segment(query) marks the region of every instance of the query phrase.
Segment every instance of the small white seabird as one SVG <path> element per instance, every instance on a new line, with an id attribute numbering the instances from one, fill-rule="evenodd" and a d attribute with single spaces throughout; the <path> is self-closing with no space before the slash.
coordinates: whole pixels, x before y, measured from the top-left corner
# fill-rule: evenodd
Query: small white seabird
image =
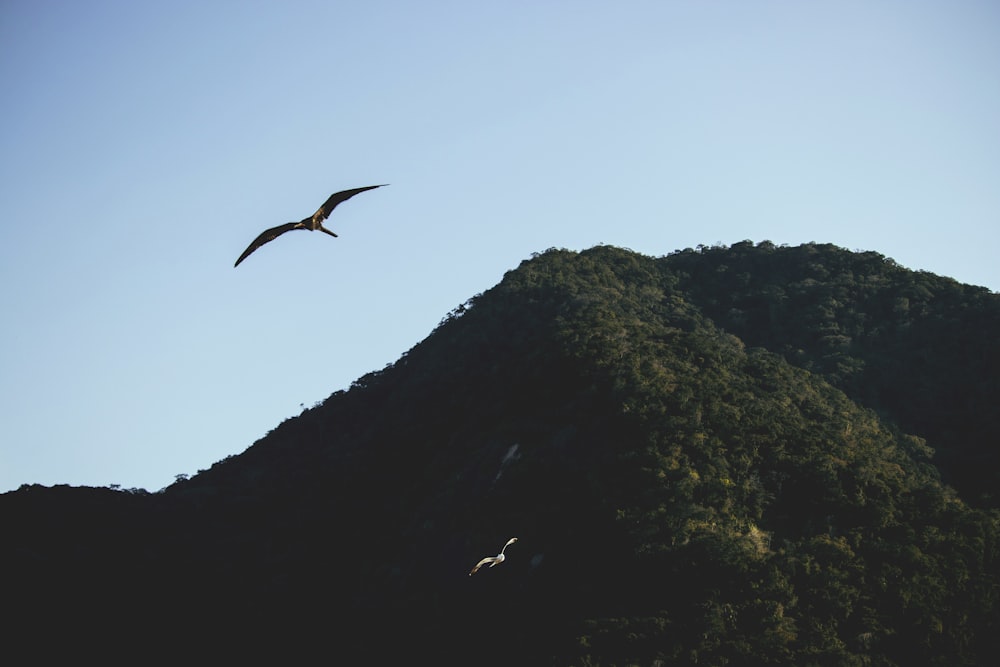
<path id="1" fill-rule="evenodd" d="M 486 557 L 479 561 L 471 571 L 470 570 L 469 577 L 474 574 L 485 565 L 489 565 L 491 568 L 505 561 L 505 556 L 504 552 L 506 547 L 518 541 L 518 538 L 512 536 L 506 543 L 499 554 L 495 556 Z"/>

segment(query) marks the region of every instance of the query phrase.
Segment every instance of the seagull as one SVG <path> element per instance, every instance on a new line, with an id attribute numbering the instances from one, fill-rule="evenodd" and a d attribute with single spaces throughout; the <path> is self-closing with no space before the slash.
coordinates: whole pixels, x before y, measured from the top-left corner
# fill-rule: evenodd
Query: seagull
<path id="1" fill-rule="evenodd" d="M 518 541 L 518 538 L 512 537 L 507 542 L 497 556 L 486 557 L 479 561 L 471 571 L 470 570 L 469 577 L 476 573 L 479 569 L 488 564 L 490 568 L 494 567 L 500 563 L 504 562 L 505 558 L 504 552 L 506 547 Z"/>
<path id="2" fill-rule="evenodd" d="M 322 225 L 337 205 L 360 193 L 387 185 L 383 184 L 350 189 L 332 194 L 323 205 L 311 216 L 296 222 L 290 222 L 268 229 L 258 236 L 247 248 L 235 263 L 234 268 L 258 248 L 268 242 L 289 231 L 297 229 L 304 229 L 312 231 L 320 230 L 334 237 L 339 236 Z"/>

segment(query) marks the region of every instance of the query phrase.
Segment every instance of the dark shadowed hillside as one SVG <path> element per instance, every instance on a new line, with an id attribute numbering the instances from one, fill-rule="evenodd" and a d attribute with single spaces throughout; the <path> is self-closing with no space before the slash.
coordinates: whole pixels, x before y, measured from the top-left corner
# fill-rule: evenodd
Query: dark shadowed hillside
<path id="1" fill-rule="evenodd" d="M 388 665 L 392 660 L 467 665 L 967 665 L 988 664 L 998 642 L 998 515 L 984 462 L 997 460 L 991 435 L 997 398 L 998 295 L 902 268 L 879 255 L 811 245 L 792 249 L 748 243 L 650 258 L 617 248 L 545 252 L 508 273 L 500 284 L 457 309 L 404 357 L 278 427 L 243 453 L 156 494 L 29 486 L 0 497 L 3 572 L 10 573 L 3 604 L 18 611 L 17 637 L 30 637 L 39 655 L 51 647 L 44 638 L 78 636 L 80 649 L 196 643 L 201 654 L 232 658 L 309 655 Z M 517 535 L 503 565 L 468 576 L 470 567 Z M 959 491 L 942 483 L 938 462 Z"/>

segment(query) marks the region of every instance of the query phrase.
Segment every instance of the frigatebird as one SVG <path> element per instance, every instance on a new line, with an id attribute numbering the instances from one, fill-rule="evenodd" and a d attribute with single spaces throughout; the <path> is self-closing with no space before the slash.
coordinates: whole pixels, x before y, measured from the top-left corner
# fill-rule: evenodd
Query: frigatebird
<path id="1" fill-rule="evenodd" d="M 470 577 L 486 564 L 491 568 L 505 561 L 505 557 L 504 552 L 506 547 L 518 541 L 518 538 L 512 537 L 507 542 L 497 556 L 486 557 L 479 561 L 469 573 Z"/>
<path id="2" fill-rule="evenodd" d="M 318 230 L 335 237 L 339 235 L 324 227 L 322 223 L 328 218 L 335 207 L 341 203 L 360 193 L 387 185 L 383 184 L 345 190 L 332 194 L 320 208 L 311 216 L 296 222 L 289 222 L 269 229 L 260 234 L 246 249 L 234 264 L 234 268 L 258 248 L 288 231 L 299 229 L 314 231 Z"/>

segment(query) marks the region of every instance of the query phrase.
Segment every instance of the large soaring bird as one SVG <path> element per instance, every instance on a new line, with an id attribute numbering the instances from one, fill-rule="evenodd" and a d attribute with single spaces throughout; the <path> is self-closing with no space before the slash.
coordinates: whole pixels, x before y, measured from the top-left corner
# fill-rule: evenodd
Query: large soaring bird
<path id="1" fill-rule="evenodd" d="M 469 573 L 470 577 L 485 565 L 489 565 L 490 569 L 491 568 L 505 561 L 505 557 L 504 552 L 507 546 L 517 542 L 518 538 L 512 537 L 507 542 L 497 556 L 486 557 L 479 561 Z"/>
<path id="2" fill-rule="evenodd" d="M 258 248 L 288 231 L 299 229 L 314 231 L 319 230 L 337 238 L 335 233 L 326 228 L 322 224 L 330 215 L 334 208 L 341 203 L 360 193 L 384 186 L 384 184 L 363 187 L 341 191 L 333 194 L 326 201 L 313 215 L 296 222 L 290 222 L 269 229 L 260 234 L 247 248 L 237 260 L 233 266 L 238 266 L 241 262 Z"/>

